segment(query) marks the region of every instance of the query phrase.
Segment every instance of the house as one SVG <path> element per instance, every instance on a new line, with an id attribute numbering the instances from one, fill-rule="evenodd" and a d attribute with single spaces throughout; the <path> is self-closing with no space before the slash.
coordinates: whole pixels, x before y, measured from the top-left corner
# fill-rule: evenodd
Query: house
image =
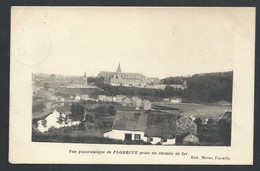
<path id="1" fill-rule="evenodd" d="M 122 102 L 122 106 L 130 106 L 131 104 L 131 99 L 127 97 L 125 97 L 123 98 L 121 104 Z"/>
<path id="2" fill-rule="evenodd" d="M 47 99 L 51 101 L 55 101 L 59 99 L 54 95 L 49 94 L 48 96 L 47 94 Z"/>
<path id="3" fill-rule="evenodd" d="M 114 102 L 118 101 L 117 100 L 116 96 L 112 96 L 112 101 Z"/>
<path id="4" fill-rule="evenodd" d="M 146 80 L 146 84 L 160 84 L 160 79 L 156 77 L 147 77 Z"/>
<path id="5" fill-rule="evenodd" d="M 72 121 L 68 119 L 66 114 L 60 111 L 54 110 L 53 112 L 44 119 L 38 121 L 37 124 L 37 128 L 41 133 L 46 132 L 51 128 L 58 128 L 67 127 L 75 125 L 77 125 L 81 122 L 79 121 Z"/>
<path id="6" fill-rule="evenodd" d="M 163 101 L 165 102 L 169 102 L 171 100 L 168 98 L 164 98 Z"/>
<path id="7" fill-rule="evenodd" d="M 147 138 L 144 136 L 146 128 L 146 124 L 148 115 L 144 113 L 138 113 L 135 111 L 117 111 L 117 113 L 113 123 L 112 130 L 108 132 L 105 133 L 104 136 L 105 137 L 113 139 L 124 140 L 140 140 L 147 141 Z"/>
<path id="8" fill-rule="evenodd" d="M 187 88 L 187 85 L 183 84 L 170 84 L 172 85 L 167 85 L 176 89 L 182 89 L 183 90 Z"/>
<path id="9" fill-rule="evenodd" d="M 232 111 L 224 110 L 226 111 L 222 114 L 221 115 L 219 119 L 218 118 L 218 122 L 222 120 L 225 120 L 227 124 L 228 123 L 231 123 L 232 115 Z"/>
<path id="10" fill-rule="evenodd" d="M 176 143 L 179 144 L 183 144 L 187 142 L 190 138 L 190 136 L 185 139 L 185 137 L 191 134 L 192 136 L 192 139 L 196 139 L 193 136 L 197 136 L 197 124 L 193 122 L 190 118 L 185 115 L 182 114 L 177 116 L 176 131 Z M 194 144 L 196 144 L 200 141 L 198 140 L 199 141 L 194 141 Z M 192 144 L 192 141 L 188 143 L 191 144 Z"/>
<path id="11" fill-rule="evenodd" d="M 127 97 L 124 95 L 116 95 L 116 102 L 121 103 L 123 99 L 123 98 Z"/>
<path id="12" fill-rule="evenodd" d="M 177 135 L 181 135 L 186 133 L 188 132 L 194 135 L 197 135 L 197 126 L 190 118 L 185 115 L 179 115 L 177 121 L 177 129 L 176 133 Z"/>
<path id="13" fill-rule="evenodd" d="M 167 87 L 166 86 L 165 84 L 152 84 L 150 85 L 145 85 L 144 88 L 154 89 L 158 89 L 163 90 Z"/>
<path id="14" fill-rule="evenodd" d="M 182 103 L 182 99 L 177 97 L 173 97 L 169 99 L 171 103 Z"/>
<path id="15" fill-rule="evenodd" d="M 111 96 L 106 96 L 106 101 L 108 102 L 112 102 L 113 101 L 113 97 Z"/>
<path id="16" fill-rule="evenodd" d="M 154 90 L 155 89 L 159 89 L 164 90 L 165 89 L 167 85 L 163 84 L 155 84 L 157 85 L 153 85 Z"/>
<path id="17" fill-rule="evenodd" d="M 106 96 L 104 95 L 98 95 L 98 100 L 101 101 L 106 101 Z"/>
<path id="18" fill-rule="evenodd" d="M 82 95 L 80 96 L 82 100 L 87 100 L 85 101 L 90 100 L 90 97 L 87 95 Z"/>
<path id="19" fill-rule="evenodd" d="M 41 97 L 48 100 L 52 101 L 56 101 L 57 99 L 58 98 L 54 95 L 52 94 L 54 93 L 47 92 L 45 91 L 41 93 L 40 96 Z"/>
<path id="20" fill-rule="evenodd" d="M 57 96 L 57 101 L 61 103 L 58 103 L 59 106 L 64 106 L 65 105 L 64 100 L 65 102 L 65 98 L 60 96 Z"/>
<path id="21" fill-rule="evenodd" d="M 196 120 L 201 120 L 199 121 L 201 125 L 202 124 L 207 124 L 209 119 L 206 115 L 193 115 L 189 116 L 189 117 L 192 121 L 196 123 Z"/>
<path id="22" fill-rule="evenodd" d="M 183 138 L 183 145 L 198 145 L 199 143 L 199 138 L 191 134 L 189 134 Z"/>
<path id="23" fill-rule="evenodd" d="M 135 109 L 140 109 L 142 106 L 142 100 L 138 98 L 139 99 L 137 99 L 134 101 L 132 101 L 132 107 L 137 108 Z"/>
<path id="24" fill-rule="evenodd" d="M 175 139 L 176 123 L 177 113 L 168 113 L 160 111 L 152 111 L 120 110 L 122 111 L 117 111 L 117 113 L 113 123 L 112 130 L 108 131 L 109 132 L 104 133 L 104 137 L 120 140 L 125 141 L 123 140 L 134 141 L 141 141 L 148 142 L 152 144 L 175 145 Z"/>
<path id="25" fill-rule="evenodd" d="M 145 136 L 149 139 L 147 141 L 153 144 L 172 145 L 174 145 L 176 140 L 176 122 L 178 111 L 172 111 L 172 113 L 168 113 L 159 111 L 149 111 L 145 112 L 150 114 L 148 114 L 147 123 L 146 121 L 147 128 L 145 132 Z"/>
<path id="26" fill-rule="evenodd" d="M 144 100 L 143 103 L 143 109 L 146 110 L 150 110 L 152 107 L 152 105 L 150 101 L 148 100 Z"/>
<path id="27" fill-rule="evenodd" d="M 76 99 L 74 100 L 81 100 L 81 97 L 78 95 L 77 94 L 74 98 Z"/>
<path id="28" fill-rule="evenodd" d="M 134 102 L 138 100 L 140 100 L 140 98 L 136 96 L 134 96 L 130 99 Z"/>

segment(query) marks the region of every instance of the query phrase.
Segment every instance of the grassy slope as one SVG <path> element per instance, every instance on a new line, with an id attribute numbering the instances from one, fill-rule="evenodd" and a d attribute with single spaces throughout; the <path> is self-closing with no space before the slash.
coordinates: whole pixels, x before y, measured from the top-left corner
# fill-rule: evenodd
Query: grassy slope
<path id="1" fill-rule="evenodd" d="M 173 108 L 178 108 L 183 111 L 184 114 L 188 116 L 193 115 L 209 116 L 213 118 L 219 118 L 220 115 L 224 113 L 225 110 L 230 110 L 233 108 L 230 106 L 212 105 L 198 104 L 192 104 L 186 103 L 174 104 L 156 103 L 154 104 L 159 104 L 164 106 L 175 107 Z"/>
<path id="2" fill-rule="evenodd" d="M 60 87 L 59 89 L 58 87 L 58 92 L 62 93 L 63 94 L 78 95 L 76 94 L 80 95 L 87 94 L 91 97 L 97 97 L 98 94 L 102 94 L 103 92 L 102 90 L 95 88 L 70 88 Z"/>

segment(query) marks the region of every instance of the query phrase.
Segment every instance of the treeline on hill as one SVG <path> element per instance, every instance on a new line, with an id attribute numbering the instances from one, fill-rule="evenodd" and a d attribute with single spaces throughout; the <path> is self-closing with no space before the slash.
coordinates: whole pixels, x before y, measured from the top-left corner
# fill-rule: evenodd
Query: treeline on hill
<path id="1" fill-rule="evenodd" d="M 206 103 L 216 102 L 224 100 L 225 101 L 232 102 L 232 96 L 233 76 L 233 72 L 224 72 L 222 73 L 218 73 L 200 74 L 196 74 L 191 77 L 190 76 L 187 80 L 187 90 L 186 97 L 188 102 L 208 102 Z"/>
<path id="2" fill-rule="evenodd" d="M 170 77 L 162 79 L 161 78 L 161 82 L 160 80 L 161 84 L 167 84 L 165 85 L 176 84 L 183 84 L 185 79 L 185 77 L 181 76 L 177 77 Z"/>
<path id="3" fill-rule="evenodd" d="M 232 102 L 232 92 L 233 72 L 231 71 L 229 72 L 224 72 L 201 74 L 196 74 L 190 77 L 171 77 L 160 80 L 162 84 L 183 84 L 184 80 L 188 81 L 187 82 L 187 89 L 183 90 L 179 88 L 175 88 L 168 86 L 163 90 L 157 89 L 139 88 L 133 87 L 113 86 L 104 83 L 104 78 L 100 77 L 99 78 L 89 77 L 88 80 L 90 82 L 95 82 L 95 84 L 106 92 L 110 95 L 118 95 L 120 94 L 130 96 L 138 96 L 146 98 L 150 100 L 158 100 L 158 98 L 179 97 L 183 98 L 183 102 L 205 103 L 209 103 L 221 101 L 225 101 Z"/>
<path id="4" fill-rule="evenodd" d="M 157 100 L 163 98 L 175 96 L 183 97 L 185 96 L 184 93 L 187 92 L 180 89 L 176 89 L 172 87 L 166 86 L 165 90 L 155 89 L 142 88 L 132 87 L 117 86 L 113 86 L 104 83 L 104 78 L 100 77 L 99 78 L 95 78 L 95 84 L 106 92 L 107 92 L 111 93 L 108 95 L 126 95 L 131 97 L 132 96 L 137 96 L 142 97 L 146 99 L 153 100 L 151 101 Z"/>

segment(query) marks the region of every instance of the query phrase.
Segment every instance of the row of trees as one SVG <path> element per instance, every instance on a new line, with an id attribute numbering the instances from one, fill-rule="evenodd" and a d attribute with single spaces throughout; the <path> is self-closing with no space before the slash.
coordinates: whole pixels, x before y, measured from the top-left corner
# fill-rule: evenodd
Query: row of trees
<path id="1" fill-rule="evenodd" d="M 185 77 L 181 76 L 179 77 L 170 77 L 163 79 L 161 79 L 161 83 L 164 84 L 168 85 L 173 84 L 183 84 L 185 79 Z"/>

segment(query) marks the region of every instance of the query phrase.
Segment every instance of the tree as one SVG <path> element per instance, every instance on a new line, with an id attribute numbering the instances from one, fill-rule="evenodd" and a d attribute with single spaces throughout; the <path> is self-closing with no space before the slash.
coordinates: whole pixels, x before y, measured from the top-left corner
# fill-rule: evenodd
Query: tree
<path id="1" fill-rule="evenodd" d="M 45 127 L 47 127 L 47 120 L 45 119 L 42 120 L 42 125 Z"/>
<path id="2" fill-rule="evenodd" d="M 226 145 L 229 146 L 231 142 L 231 122 L 228 121 L 224 119 L 220 119 L 218 122 L 219 130 L 218 130 L 219 132 L 218 133 L 219 137 L 218 135 L 219 140 L 223 142 L 225 146 Z"/>
<path id="3" fill-rule="evenodd" d="M 87 77 L 87 81 L 88 83 L 93 82 L 95 82 L 96 78 L 95 80 L 95 77 Z"/>
<path id="4" fill-rule="evenodd" d="M 51 74 L 50 77 L 51 80 L 55 80 L 56 79 L 56 75 L 55 74 Z"/>
<path id="5" fill-rule="evenodd" d="M 47 82 L 46 81 L 43 85 L 44 89 L 47 90 L 48 90 L 49 86 L 49 83 Z"/>
<path id="6" fill-rule="evenodd" d="M 60 125 L 63 121 L 62 113 L 61 112 L 58 119 L 58 123 L 60 123 Z"/>
<path id="7" fill-rule="evenodd" d="M 213 124 L 214 122 L 215 121 L 211 118 L 209 118 L 207 124 Z"/>
<path id="8" fill-rule="evenodd" d="M 70 111 L 72 112 L 71 116 L 73 120 L 82 120 L 84 117 L 84 105 L 83 105 L 80 103 L 72 103 L 70 109 L 71 107 Z"/>
<path id="9" fill-rule="evenodd" d="M 32 108 L 32 112 L 40 112 L 38 111 L 42 112 L 44 110 L 45 106 L 43 102 L 34 102 Z"/>
<path id="10" fill-rule="evenodd" d="M 104 79 L 105 81 L 104 77 L 97 77 L 95 80 L 95 84 L 99 87 L 103 89 L 104 89 Z"/>
<path id="11" fill-rule="evenodd" d="M 115 113 L 118 111 L 116 111 L 114 106 L 109 106 L 108 110 L 107 110 L 109 114 L 113 116 L 117 114 Z"/>
<path id="12" fill-rule="evenodd" d="M 198 124 L 196 125 L 201 125 L 202 123 L 202 122 L 201 118 L 196 118 L 194 121 L 194 123 Z"/>
<path id="13" fill-rule="evenodd" d="M 39 119 L 33 118 L 32 120 L 32 124 L 36 126 L 38 125 L 38 122 L 37 124 L 38 120 Z"/>

